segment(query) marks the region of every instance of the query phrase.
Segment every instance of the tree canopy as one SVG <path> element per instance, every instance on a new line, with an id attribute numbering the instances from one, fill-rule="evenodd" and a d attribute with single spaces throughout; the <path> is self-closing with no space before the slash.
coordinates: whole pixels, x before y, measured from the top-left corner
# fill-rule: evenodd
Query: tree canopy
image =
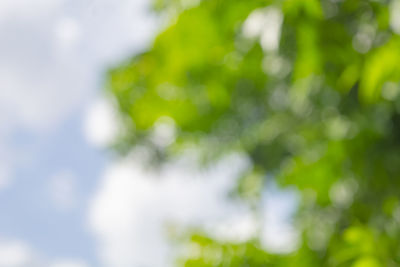
<path id="1" fill-rule="evenodd" d="M 294 186 L 300 194 L 299 208 L 293 222 L 302 234 L 298 249 L 288 254 L 276 254 L 260 249 L 257 239 L 242 243 L 223 243 L 203 235 L 193 234 L 190 241 L 203 248 L 198 256 L 179 260 L 179 264 L 186 266 L 366 266 L 400 266 L 400 98 L 399 94 L 400 66 L 400 31 L 398 2 L 381 0 L 245 0 L 205 0 L 201 1 L 159 0 L 154 3 L 155 11 L 170 20 L 146 51 L 133 57 L 110 70 L 107 87 L 116 99 L 126 130 L 116 145 L 117 149 L 126 151 L 136 146 L 145 146 L 153 152 L 154 162 L 162 162 L 178 155 L 188 147 L 194 147 L 199 150 L 205 162 L 211 162 L 230 152 L 244 153 L 251 159 L 252 165 L 238 182 L 237 194 L 244 202 L 257 203 L 263 193 L 263 185 L 271 178 L 281 187 Z M 173 124 L 176 131 L 176 139 L 158 145 L 151 141 L 153 130 L 157 123 Z M 250 179 L 258 179 L 256 183 L 246 183 Z"/>

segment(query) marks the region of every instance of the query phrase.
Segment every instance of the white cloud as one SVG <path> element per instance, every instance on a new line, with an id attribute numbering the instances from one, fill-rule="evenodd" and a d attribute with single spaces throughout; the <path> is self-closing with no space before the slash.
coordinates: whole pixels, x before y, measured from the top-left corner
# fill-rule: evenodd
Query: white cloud
<path id="1" fill-rule="evenodd" d="M 284 253 L 282 254 L 289 253 L 294 251 L 298 248 L 299 242 L 299 232 L 295 227 L 288 223 L 282 223 L 282 221 L 276 222 L 271 221 L 267 221 L 261 237 L 262 244 L 264 248 L 270 252 L 277 253 Z"/>
<path id="2" fill-rule="evenodd" d="M 56 41 L 60 47 L 66 49 L 77 44 L 77 43 L 81 37 L 81 26 L 77 19 L 69 17 L 64 17 L 59 19 L 59 20 L 56 24 L 54 29 L 55 33 Z"/>
<path id="3" fill-rule="evenodd" d="M 21 267 L 36 266 L 32 251 L 31 250 L 28 245 L 21 241 L 13 240 L 11 241 L 0 241 L 0 267 Z"/>
<path id="4" fill-rule="evenodd" d="M 15 132 L 32 133 L 40 139 L 55 130 L 72 116 L 79 113 L 102 85 L 104 70 L 116 61 L 124 58 L 146 45 L 154 34 L 157 24 L 154 18 L 147 13 L 148 1 L 142 0 L 135 1 L 127 0 L 85 0 L 79 1 L 57 0 L 1 0 L 0 8 L 0 144 L 7 155 L 15 155 L 14 147 L 10 145 L 4 146 Z M 8 160 L 5 164 L 7 168 L 0 166 L 0 188 L 10 183 L 13 171 L 21 163 L 20 157 L 11 165 Z M 108 137 L 100 130 L 101 138 L 109 138 L 110 132 L 106 133 Z"/>
<path id="5" fill-rule="evenodd" d="M 227 191 L 233 186 L 235 174 L 247 165 L 247 160 L 239 156 L 233 156 L 226 159 L 216 167 L 199 173 L 190 161 L 186 160 L 170 165 L 160 172 L 149 171 L 140 164 L 140 155 L 135 156 L 116 163 L 106 170 L 102 179 L 102 183 L 91 203 L 89 219 L 90 225 L 98 240 L 98 254 L 102 259 L 105 266 L 159 266 L 167 266 L 172 257 L 164 231 L 166 223 L 177 223 L 181 225 L 219 225 L 226 220 L 230 221 L 247 210 L 233 205 L 226 197 Z M 242 235 L 247 235 L 245 230 Z"/>
<path id="6" fill-rule="evenodd" d="M 299 232 L 292 223 L 291 217 L 292 217 L 297 207 L 298 200 L 298 196 L 294 190 L 286 189 L 278 189 L 274 183 L 270 182 L 266 191 L 264 194 L 263 207 L 263 223 L 261 236 L 261 242 L 264 248 L 271 252 L 280 253 L 288 253 L 294 251 L 299 246 Z"/>
<path id="7" fill-rule="evenodd" d="M 119 130 L 118 119 L 117 114 L 112 104 L 109 100 L 104 98 L 101 98 L 94 101 L 88 108 L 84 122 L 84 134 L 88 142 L 93 145 L 99 147 L 105 147 L 111 144 L 115 139 L 117 135 Z"/>
<path id="8" fill-rule="evenodd" d="M 0 34 L 2 38 L 0 45 L 0 109 L 12 118 L 8 128 L 22 127 L 33 132 L 52 129 L 58 125 L 69 116 L 80 109 L 100 86 L 102 72 L 113 62 L 131 54 L 148 43 L 155 30 L 155 19 L 145 12 L 149 2 L 143 0 L 137 1 L 120 0 L 116 1 L 102 0 L 71 1 L 63 0 L 3 0 L 0 4 Z"/>
<path id="9" fill-rule="evenodd" d="M 209 225 L 210 229 L 209 231 L 213 236 L 219 240 L 231 242 L 244 242 L 253 238 L 257 237 L 260 229 L 260 223 L 254 215 L 249 212 L 247 213 L 240 213 L 225 221 L 219 224 L 215 225 Z"/>
<path id="10" fill-rule="evenodd" d="M 0 24 L 4 20 L 17 17 L 21 19 L 27 20 L 43 15 L 52 11 L 56 8 L 59 7 L 63 0 L 37 0 L 33 1 L 27 0 L 2 0 L 0 3 Z"/>
<path id="11" fill-rule="evenodd" d="M 261 217 L 252 213 L 249 207 L 240 202 L 227 198 L 227 194 L 233 187 L 240 172 L 250 166 L 245 156 L 233 155 L 225 158 L 212 168 L 200 171 L 196 166 L 193 154 L 167 166 L 160 171 L 145 169 L 141 160 L 146 157 L 142 150 L 137 150 L 134 154 L 113 164 L 105 170 L 101 184 L 91 202 L 89 210 L 89 220 L 90 226 L 97 240 L 98 254 L 104 266 L 170 266 L 173 254 L 166 235 L 166 225 L 173 225 L 183 227 L 197 226 L 202 228 L 213 237 L 223 241 L 235 241 L 242 242 L 259 236 L 263 246 L 270 251 L 281 253 L 287 253 L 296 249 L 299 234 L 291 223 L 291 217 L 296 208 L 297 196 L 294 191 L 288 190 L 281 191 L 273 184 L 269 185 L 265 195 Z"/>
<path id="12" fill-rule="evenodd" d="M 93 74 L 90 73 L 87 62 L 80 55 L 78 50 L 70 51 L 67 57 L 60 53 L 53 41 L 54 37 L 51 26 L 56 22 L 53 13 L 58 13 L 58 9 L 52 10 L 50 14 L 34 17 L 27 21 L 25 16 L 17 16 L 0 23 L 0 34 L 2 38 L 0 45 L 0 88 L 0 103 L 2 110 L 12 118 L 9 127 L 18 127 L 34 132 L 50 129 L 58 124 L 76 109 L 93 90 Z M 40 5 L 32 10 L 39 9 Z M 30 8 L 28 6 L 21 9 Z"/>

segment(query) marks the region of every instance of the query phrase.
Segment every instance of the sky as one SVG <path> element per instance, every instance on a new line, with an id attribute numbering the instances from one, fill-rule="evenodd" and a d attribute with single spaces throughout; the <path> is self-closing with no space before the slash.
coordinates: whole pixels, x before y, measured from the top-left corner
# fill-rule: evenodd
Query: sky
<path id="1" fill-rule="evenodd" d="M 145 168 L 142 160 L 146 154 L 145 148 L 138 148 L 124 158 L 118 158 L 106 148 L 118 132 L 117 115 L 112 102 L 103 92 L 104 74 L 108 69 L 148 46 L 160 28 L 160 21 L 149 11 L 148 0 L 0 0 L 0 267 L 24 267 L 28 266 L 73 267 L 103 266 L 108 267 L 158 267 L 171 266 L 174 254 L 166 235 L 166 227 L 169 223 L 202 226 L 218 238 L 226 240 L 245 240 L 255 236 L 256 222 L 247 206 L 229 201 L 225 197 L 236 181 L 231 178 L 251 164 L 244 154 L 231 154 L 206 170 L 199 170 L 194 163 L 196 155 L 190 152 L 158 171 Z M 292 249 L 289 244 L 295 244 L 296 232 L 286 220 L 296 204 L 296 195 L 291 191 L 279 192 L 272 184 L 264 202 L 264 215 L 261 223 L 269 225 L 261 238 L 267 248 L 279 250 Z M 173 126 L 158 125 L 154 135 L 161 144 L 174 139 Z M 274 49 L 277 41 L 262 37 L 266 49 Z M 268 10 L 279 22 L 281 18 L 275 10 Z"/>

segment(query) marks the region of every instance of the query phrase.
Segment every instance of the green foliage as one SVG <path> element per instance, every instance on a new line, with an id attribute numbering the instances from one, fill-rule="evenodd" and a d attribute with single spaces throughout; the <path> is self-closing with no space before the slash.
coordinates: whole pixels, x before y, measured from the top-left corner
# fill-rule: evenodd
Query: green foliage
<path id="1" fill-rule="evenodd" d="M 347 0 L 337 1 L 298 0 L 272 1 L 203 0 L 196 4 L 187 4 L 188 1 L 156 1 L 160 13 L 173 9 L 176 16 L 168 27 L 159 34 L 149 49 L 110 71 L 108 87 L 116 98 L 128 131 L 116 146 L 125 150 L 143 144 L 154 152 L 155 160 L 165 160 L 178 154 L 188 147 L 196 147 L 208 162 L 234 150 L 248 155 L 254 165 L 239 182 L 237 195 L 253 202 L 259 200 L 265 177 L 273 177 L 280 186 L 295 186 L 301 195 L 300 207 L 296 216 L 296 224 L 302 233 L 301 247 L 289 255 L 274 255 L 260 249 L 257 243 L 223 244 L 203 236 L 193 236 L 191 242 L 200 248 L 201 254 L 182 262 L 187 266 L 400 266 L 400 207 L 399 203 L 400 181 L 400 99 L 399 95 L 400 65 L 400 38 L 390 27 L 388 1 Z M 255 13 L 267 15 L 273 9 L 283 20 L 276 22 L 280 29 L 279 48 L 264 45 L 270 31 L 249 35 L 244 26 Z M 165 117 L 172 118 L 176 129 L 176 140 L 164 146 L 155 145 L 151 138 L 154 126 Z"/>
<path id="2" fill-rule="evenodd" d="M 255 244 L 249 243 L 240 245 L 227 243 L 223 244 L 201 235 L 193 235 L 189 246 L 194 250 L 188 257 L 187 261 L 185 261 L 184 266 L 190 267 L 223 266 L 264 266 L 268 263 L 273 263 L 274 256 L 268 254 L 264 251 L 259 249 Z"/>

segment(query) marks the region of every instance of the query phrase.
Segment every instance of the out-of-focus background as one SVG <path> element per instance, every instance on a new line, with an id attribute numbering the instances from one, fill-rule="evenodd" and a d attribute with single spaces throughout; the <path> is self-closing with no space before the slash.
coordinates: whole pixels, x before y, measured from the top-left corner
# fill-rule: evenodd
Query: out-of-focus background
<path id="1" fill-rule="evenodd" d="M 0 3 L 0 235 L 0 267 L 38 266 L 71 267 L 96 266 L 169 266 L 173 260 L 164 230 L 168 219 L 190 223 L 221 221 L 239 216 L 231 205 L 219 198 L 231 183 L 229 173 L 225 173 L 226 165 L 209 172 L 215 179 L 186 181 L 186 177 L 203 176 L 189 167 L 172 166 L 166 171 L 155 174 L 141 166 L 140 160 L 119 160 L 106 149 L 116 136 L 117 122 L 116 111 L 108 95 L 104 93 L 105 74 L 109 68 L 147 47 L 161 28 L 163 19 L 152 11 L 149 0 L 89 0 L 81 1 L 59 0 L 5 0 Z M 248 164 L 238 156 L 232 160 L 241 164 Z M 249 219 L 247 214 L 242 220 L 245 228 Z M 151 181 L 154 176 L 162 177 L 164 181 Z M 245 236 L 250 230 L 243 229 Z"/>
<path id="2" fill-rule="evenodd" d="M 25 267 L 29 266 L 72 267 L 104 266 L 108 267 L 229 266 L 400 266 L 400 181 L 400 87 L 400 1 L 312 0 L 251 0 L 245 1 L 223 0 L 0 0 L 0 267 Z"/>
<path id="3" fill-rule="evenodd" d="M 130 204 L 124 202 L 124 185 L 107 185 L 108 176 L 113 176 L 114 162 L 104 149 L 113 136 L 113 111 L 101 92 L 104 84 L 104 74 L 111 65 L 144 48 L 154 36 L 159 25 L 159 20 L 149 12 L 149 2 L 144 0 L 113 1 L 103 0 L 72 1 L 66 0 L 5 0 L 0 3 L 0 188 L 0 267 L 25 266 L 118 266 L 114 259 L 124 260 L 126 254 L 114 245 L 124 246 L 126 232 L 121 231 L 118 221 L 126 221 L 134 231 L 141 232 L 140 226 L 135 226 L 129 213 L 117 212 L 126 204 L 125 210 L 134 208 L 136 195 Z M 129 237 L 127 241 L 131 242 L 141 249 L 137 253 L 140 257 L 124 266 L 151 266 L 157 258 L 162 259 L 163 255 L 153 254 L 149 262 L 142 262 L 143 252 L 150 253 L 153 245 L 155 249 L 163 246 L 162 241 L 151 241 L 138 237 L 134 239 Z M 144 213 L 138 210 L 136 216 L 145 217 Z M 114 241 L 114 236 L 120 236 L 122 242 Z M 105 204 L 104 209 L 97 206 Z"/>

